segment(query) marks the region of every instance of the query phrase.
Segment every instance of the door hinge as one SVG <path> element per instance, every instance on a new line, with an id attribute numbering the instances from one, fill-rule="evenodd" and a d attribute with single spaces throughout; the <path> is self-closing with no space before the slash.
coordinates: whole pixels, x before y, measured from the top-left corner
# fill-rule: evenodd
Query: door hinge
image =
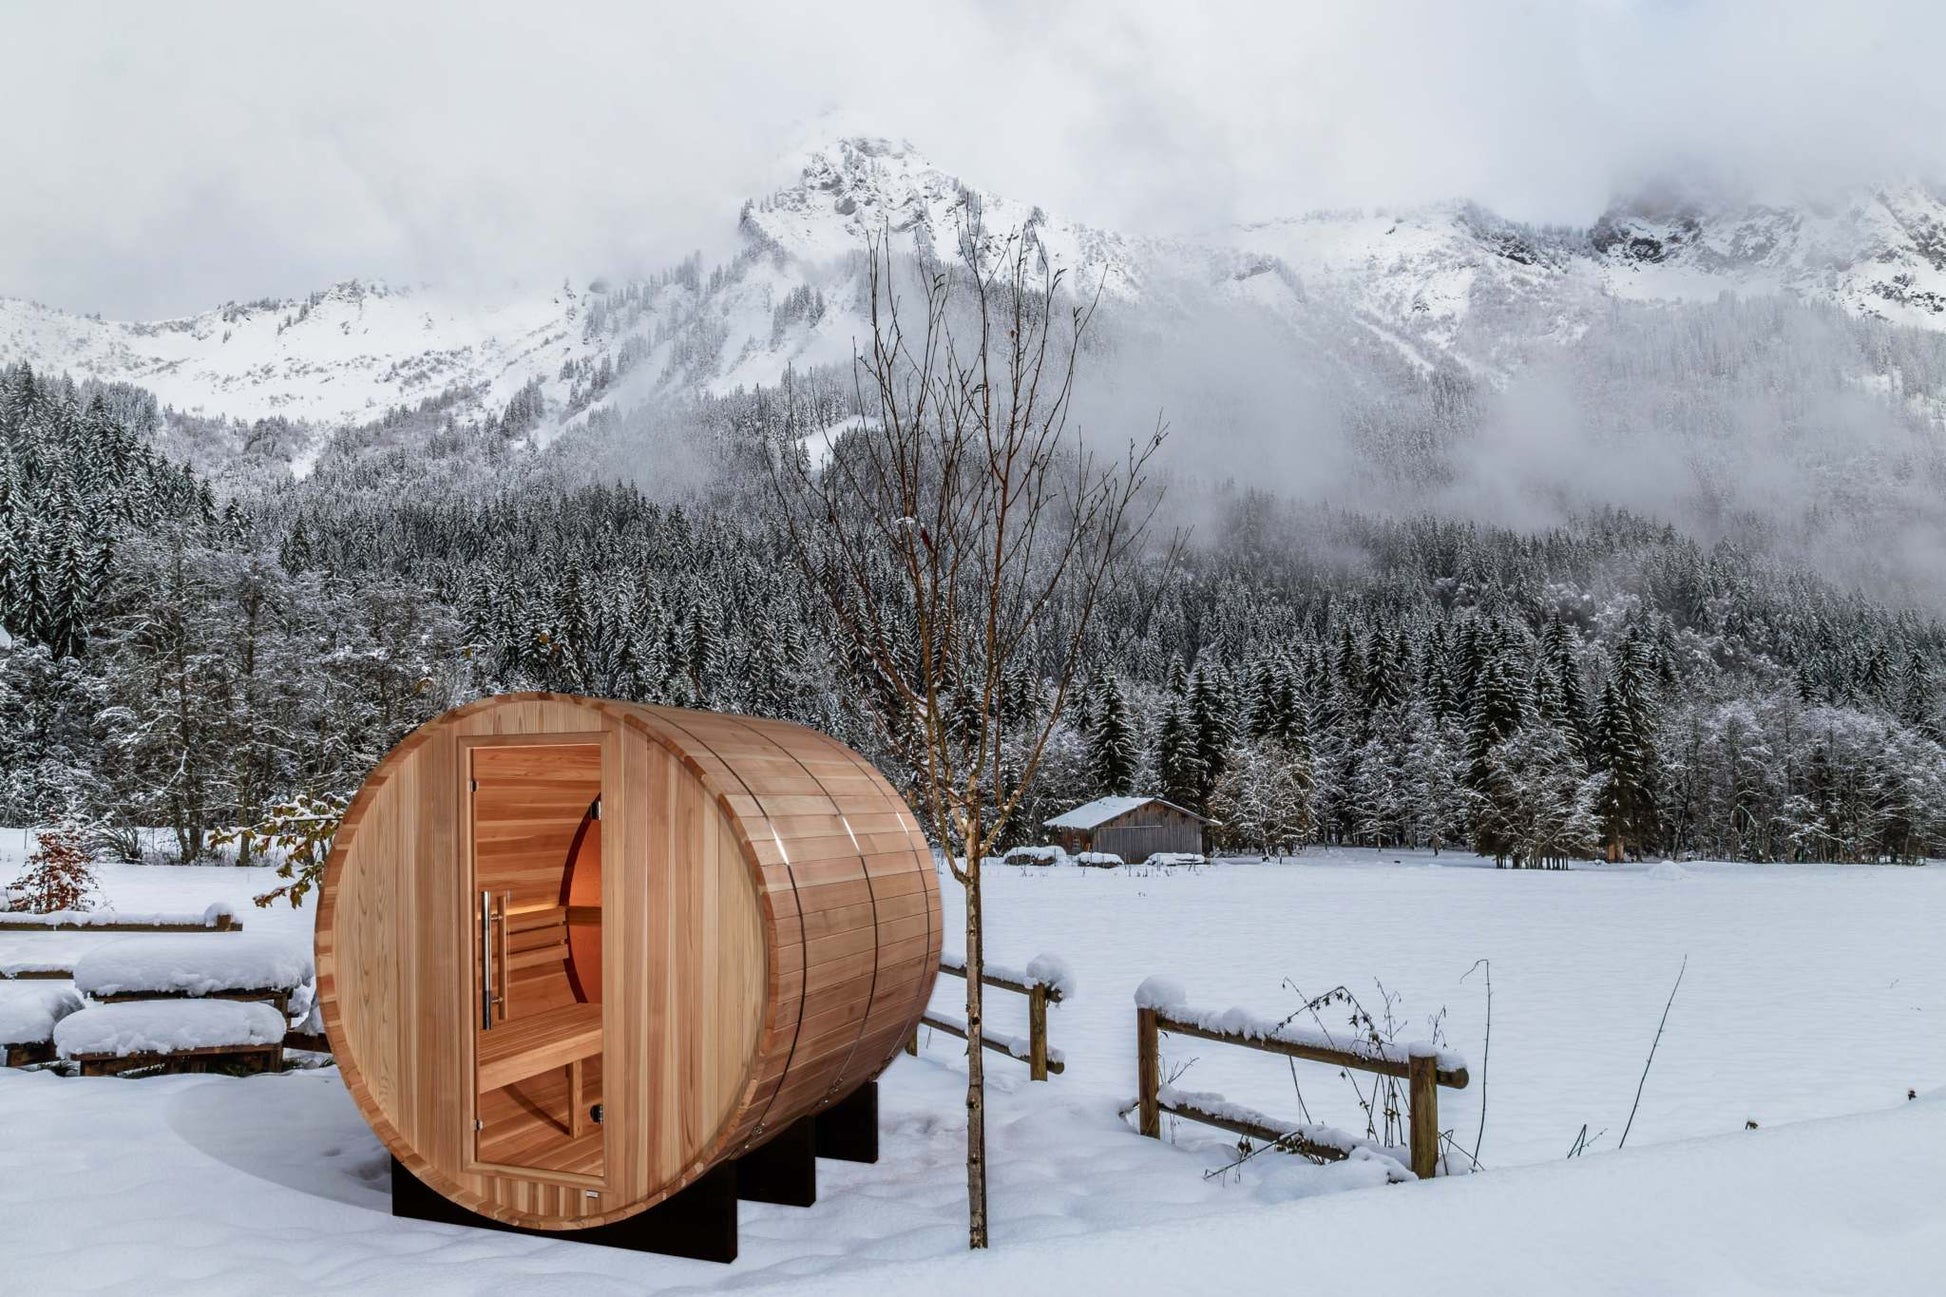
<path id="1" fill-rule="evenodd" d="M 469 779 L 469 791 L 477 792 L 479 787 L 477 779 Z"/>
<path id="2" fill-rule="evenodd" d="M 484 1130 L 484 1123 L 482 1119 L 475 1119 L 474 1126 L 477 1133 Z"/>
<path id="3" fill-rule="evenodd" d="M 602 799 L 598 796 L 593 802 L 591 808 L 591 815 L 594 820 L 599 821 L 602 817 Z"/>

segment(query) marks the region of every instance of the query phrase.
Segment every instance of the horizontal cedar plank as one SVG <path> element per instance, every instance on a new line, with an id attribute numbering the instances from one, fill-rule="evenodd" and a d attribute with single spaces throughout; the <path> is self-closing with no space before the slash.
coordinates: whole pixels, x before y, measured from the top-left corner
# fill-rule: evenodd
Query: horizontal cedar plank
<path id="1" fill-rule="evenodd" d="M 861 856 L 858 845 L 850 836 L 834 837 L 783 839 L 783 850 L 795 871 L 801 871 L 806 866 L 836 862 L 849 866 L 853 873 L 862 874 Z"/>
<path id="2" fill-rule="evenodd" d="M 919 887 L 894 892 L 885 887 L 875 883 L 872 888 L 876 916 L 880 921 L 918 916 L 929 917 L 931 913 L 930 896 Z"/>
<path id="3" fill-rule="evenodd" d="M 851 837 L 845 818 L 834 810 L 825 813 L 776 816 L 769 819 L 770 827 L 787 840 L 802 837 Z"/>
<path id="4" fill-rule="evenodd" d="M 761 825 L 765 818 L 761 807 L 755 797 L 740 791 L 733 791 L 723 798 L 723 802 L 732 815 L 752 826 Z M 752 836 L 758 836 L 754 826 L 751 831 Z M 734 784 L 733 788 L 740 789 L 741 784 Z"/>
<path id="5" fill-rule="evenodd" d="M 916 849 L 913 838 L 903 831 L 863 831 L 854 823 L 852 827 L 861 855 L 868 857 L 874 856 L 901 857 L 908 859 L 921 856 L 930 861 L 930 853 Z"/>
<path id="6" fill-rule="evenodd" d="M 806 861 L 801 864 L 793 864 L 791 873 L 794 887 L 802 894 L 823 885 L 857 882 L 863 885 L 866 879 L 866 871 L 859 857 L 855 853 L 848 858 Z"/>
<path id="7" fill-rule="evenodd" d="M 807 931 L 813 915 L 827 910 L 872 904 L 873 894 L 870 883 L 861 877 L 853 877 L 797 888 L 798 905 Z"/>
<path id="8" fill-rule="evenodd" d="M 804 944 L 807 971 L 813 971 L 836 960 L 862 953 L 875 952 L 877 945 L 876 931 L 872 926 L 832 932 L 807 937 Z"/>
<path id="9" fill-rule="evenodd" d="M 911 823 L 909 813 L 904 814 L 890 807 L 880 808 L 854 808 L 845 810 L 845 817 L 854 833 L 862 835 L 873 834 L 904 834 L 910 831 Z"/>
<path id="10" fill-rule="evenodd" d="M 868 947 L 866 949 L 823 959 L 806 967 L 804 978 L 808 990 L 833 982 L 868 973 L 877 965 L 876 949 Z"/>
<path id="11" fill-rule="evenodd" d="M 930 923 L 930 912 L 923 912 L 910 915 L 883 920 L 877 925 L 882 943 L 890 944 L 906 939 L 918 939 L 927 934 Z"/>
<path id="12" fill-rule="evenodd" d="M 909 896 L 919 896 L 922 904 L 930 906 L 930 893 L 927 887 L 927 877 L 916 868 L 901 871 L 871 874 L 871 885 L 874 897 L 882 902 Z"/>
<path id="13" fill-rule="evenodd" d="M 806 945 L 814 945 L 831 935 L 876 930 L 876 908 L 867 893 L 863 903 L 839 906 L 824 906 L 806 912 L 803 919 Z"/>
<path id="14" fill-rule="evenodd" d="M 764 816 L 784 816 L 829 813 L 833 807 L 831 799 L 821 793 L 764 793 L 759 795 L 759 802 Z"/>

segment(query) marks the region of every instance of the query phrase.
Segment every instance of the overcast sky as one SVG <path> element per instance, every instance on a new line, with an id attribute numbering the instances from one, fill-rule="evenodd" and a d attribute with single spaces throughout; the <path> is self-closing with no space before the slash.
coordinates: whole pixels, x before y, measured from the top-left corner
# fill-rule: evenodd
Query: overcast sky
<path id="1" fill-rule="evenodd" d="M 1095 223 L 1145 231 L 1194 228 L 1309 209 L 1470 197 L 1521 218 L 1586 223 L 1616 194 L 1662 178 L 1783 193 L 1896 176 L 1946 174 L 1946 78 L 1939 74 L 1946 5 L 1902 0 L 1300 0 L 1268 5 L 1150 0 L 799 4 L 657 3 L 287 5 L 0 3 L 10 54 L 0 86 L 0 293 L 126 318 L 184 314 L 229 299 L 296 295 L 352 275 L 480 288 L 660 266 L 694 248 L 725 248 L 741 198 L 787 181 L 786 150 L 821 118 L 904 138 L 966 180 Z"/>

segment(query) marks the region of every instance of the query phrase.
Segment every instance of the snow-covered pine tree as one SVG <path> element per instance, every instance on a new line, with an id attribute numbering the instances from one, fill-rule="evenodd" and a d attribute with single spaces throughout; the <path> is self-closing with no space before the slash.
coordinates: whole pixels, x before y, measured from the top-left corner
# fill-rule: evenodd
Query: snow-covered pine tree
<path id="1" fill-rule="evenodd" d="M 1139 757 L 1139 746 L 1119 680 L 1110 675 L 1102 679 L 1093 696 L 1092 723 L 1086 735 L 1087 769 L 1090 797 L 1125 795 L 1131 793 Z"/>

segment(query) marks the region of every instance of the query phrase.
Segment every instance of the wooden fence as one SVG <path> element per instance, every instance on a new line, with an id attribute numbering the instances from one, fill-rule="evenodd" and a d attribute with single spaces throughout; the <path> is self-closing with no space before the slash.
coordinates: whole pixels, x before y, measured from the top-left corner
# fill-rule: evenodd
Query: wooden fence
<path id="1" fill-rule="evenodd" d="M 983 973 L 981 985 L 1025 995 L 1028 1002 L 1029 1035 L 1025 1042 L 1006 1034 L 982 1031 L 982 1046 L 1028 1063 L 1031 1080 L 1042 1081 L 1065 1070 L 1064 1060 L 1058 1051 L 1051 1050 L 1048 1043 L 1047 1006 L 1063 1001 L 1062 986 L 1039 978 L 1002 969 L 988 968 Z M 923 1025 L 963 1040 L 969 1035 L 965 1022 L 929 1010 L 922 1018 Z M 968 975 L 963 962 L 947 956 L 941 960 L 940 972 L 963 979 Z M 917 1032 L 907 1041 L 906 1052 L 916 1056 L 920 1050 Z"/>
<path id="2" fill-rule="evenodd" d="M 1342 1160 L 1351 1150 L 1343 1140 L 1333 1140 L 1317 1128 L 1278 1126 L 1262 1115 L 1211 1102 L 1219 1097 L 1179 1095 L 1163 1090 L 1160 1068 L 1160 1036 L 1166 1033 L 1233 1045 L 1407 1081 L 1410 1169 L 1421 1180 L 1436 1175 L 1439 1153 L 1438 1087 L 1464 1089 L 1470 1080 L 1464 1063 L 1441 1067 L 1439 1054 L 1418 1049 L 1363 1044 L 1345 1047 L 1280 1028 L 1232 1029 L 1182 1006 L 1144 1003 L 1139 991 L 1136 1021 L 1138 1069 L 1138 1128 L 1142 1135 L 1160 1139 L 1162 1113 L 1210 1125 L 1323 1160 Z"/>
<path id="3" fill-rule="evenodd" d="M 229 913 L 218 913 L 212 916 L 153 916 L 124 920 L 106 912 L 77 915 L 73 919 L 51 916 L 0 913 L 0 932 L 132 932 L 153 933 L 176 932 L 235 932 L 244 930 L 242 922 Z"/>

